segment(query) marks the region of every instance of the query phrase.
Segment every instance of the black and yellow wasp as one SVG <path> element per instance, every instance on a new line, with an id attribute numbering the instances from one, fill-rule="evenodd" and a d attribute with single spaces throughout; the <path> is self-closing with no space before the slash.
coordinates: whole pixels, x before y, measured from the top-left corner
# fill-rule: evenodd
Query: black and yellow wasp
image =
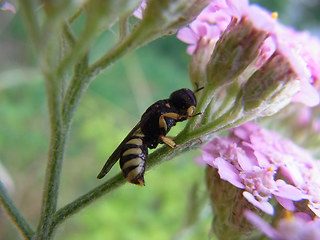
<path id="1" fill-rule="evenodd" d="M 120 157 L 120 166 L 124 176 L 128 182 L 138 185 L 145 185 L 144 176 L 148 154 L 148 148 L 152 149 L 157 147 L 159 143 L 164 143 L 168 145 L 172 148 L 176 147 L 176 145 L 172 138 L 166 136 L 170 129 L 178 123 L 196 115 L 192 115 L 197 104 L 196 97 L 191 89 L 183 88 L 172 93 L 168 99 L 159 100 L 150 106 L 145 112 L 138 123 L 125 138 L 109 158 L 97 177 L 100 179 L 106 175 L 117 161 Z"/>

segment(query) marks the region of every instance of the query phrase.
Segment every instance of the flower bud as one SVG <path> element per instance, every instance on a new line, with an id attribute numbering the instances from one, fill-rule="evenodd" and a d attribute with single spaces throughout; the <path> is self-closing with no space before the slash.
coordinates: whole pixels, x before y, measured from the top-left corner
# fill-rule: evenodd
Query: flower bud
<path id="1" fill-rule="evenodd" d="M 196 89 L 201 86 L 205 86 L 206 84 L 206 67 L 211 55 L 211 52 L 207 50 L 209 49 L 207 48 L 199 48 L 195 54 L 193 54 L 191 60 L 189 68 L 189 73 L 190 79 L 195 88 Z"/>
<path id="2" fill-rule="evenodd" d="M 293 69 L 288 59 L 277 50 L 265 63 L 262 67 L 253 74 L 245 84 L 243 89 L 242 102 L 245 112 L 251 114 L 256 114 L 256 116 L 270 116 L 277 112 L 289 103 L 294 95 L 299 89 L 300 85 L 297 74 Z"/>
<path id="3" fill-rule="evenodd" d="M 211 58 L 207 66 L 207 83 L 216 86 L 220 86 L 228 84 L 233 81 L 256 59 L 260 52 L 261 47 L 268 35 L 266 31 L 257 29 L 251 21 L 244 17 L 239 22 L 234 18 L 221 36 L 216 45 Z"/>
<path id="4" fill-rule="evenodd" d="M 253 229 L 251 225 L 242 214 L 245 209 L 249 209 L 257 213 L 259 211 L 244 198 L 242 194 L 243 190 L 235 187 L 228 182 L 221 179 L 216 168 L 208 166 L 206 174 L 208 191 L 209 191 L 209 196 L 214 215 L 213 226 L 213 231 L 217 238 L 218 239 L 241 239 L 241 236 L 248 236 L 252 233 Z"/>

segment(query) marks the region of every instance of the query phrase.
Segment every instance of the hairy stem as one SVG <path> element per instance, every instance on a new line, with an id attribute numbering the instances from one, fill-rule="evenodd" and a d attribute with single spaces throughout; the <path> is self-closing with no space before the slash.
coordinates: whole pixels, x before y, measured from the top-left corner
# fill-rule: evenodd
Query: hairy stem
<path id="1" fill-rule="evenodd" d="M 108 193 L 116 189 L 125 183 L 125 179 L 123 178 L 122 174 L 119 174 L 114 177 L 108 180 L 104 183 L 96 187 L 87 193 L 81 196 L 57 211 L 54 217 L 51 228 L 51 234 L 57 226 L 58 225 L 60 224 L 69 217 L 79 211 L 86 206 L 93 202 L 107 193 Z"/>
<path id="2" fill-rule="evenodd" d="M 10 198 L 9 194 L 4 186 L 0 180 L 0 203 L 3 207 L 4 209 L 10 217 L 17 228 L 21 233 L 25 239 L 30 239 L 34 236 L 34 232 L 32 228 L 24 217 L 18 209 L 11 198 Z"/>
<path id="3" fill-rule="evenodd" d="M 71 216 L 96 200 L 101 197 L 123 185 L 125 182 L 125 180 L 120 172 L 119 174 L 93 189 L 87 193 L 81 196 L 77 199 L 58 210 L 55 215 L 53 220 L 52 227 L 51 231 L 53 232 L 57 225 L 61 224 L 64 221 Z M 200 143 L 199 141 L 195 141 L 191 144 L 189 138 L 183 133 L 177 140 L 179 147 L 172 149 L 166 146 L 164 146 L 150 154 L 149 157 L 146 172 L 155 166 L 171 159 L 198 146 Z M 181 140 L 184 139 L 185 141 Z"/>
<path id="4" fill-rule="evenodd" d="M 74 76 L 72 78 L 64 96 L 62 96 L 58 83 L 61 81 L 53 78 L 59 78 L 60 74 L 59 68 L 56 75 L 46 74 L 47 84 L 48 103 L 50 116 L 51 134 L 51 140 L 47 170 L 45 188 L 43 196 L 43 203 L 41 217 L 38 229 L 37 239 L 50 239 L 57 221 L 52 218 L 56 212 L 56 208 L 59 189 L 60 176 L 63 160 L 65 144 L 71 125 L 72 119 L 83 94 L 95 76 L 112 63 L 117 60 L 129 51 L 135 48 L 134 43 L 134 37 L 132 36 L 125 41 L 118 45 L 90 67 L 88 65 L 88 55 L 86 54 L 78 63 L 75 68 Z M 110 188 L 108 184 L 96 189 L 93 194 L 99 196 Z M 80 200 L 81 206 L 92 201 L 91 198 L 95 196 L 90 193 Z M 77 211 L 77 204 L 72 204 L 71 208 Z"/>
<path id="5" fill-rule="evenodd" d="M 34 12 L 36 8 L 33 0 L 19 0 L 20 7 L 24 16 L 26 26 L 29 34 L 31 38 L 33 44 L 36 49 L 39 47 L 38 44 L 40 32 L 40 28 L 35 12 Z"/>
<path id="6" fill-rule="evenodd" d="M 65 146 L 67 135 L 65 131 L 62 119 L 61 106 L 62 99 L 61 92 L 61 83 L 60 79 L 56 79 L 55 75 L 49 72 L 44 72 L 46 80 L 47 101 L 48 105 L 50 121 L 51 131 L 51 136 L 46 175 L 45 183 L 42 202 L 42 207 L 39 225 L 37 230 L 37 234 L 36 239 L 48 239 L 48 233 L 49 227 L 51 223 L 53 215 L 56 211 L 60 182 L 60 178 L 63 160 Z"/>

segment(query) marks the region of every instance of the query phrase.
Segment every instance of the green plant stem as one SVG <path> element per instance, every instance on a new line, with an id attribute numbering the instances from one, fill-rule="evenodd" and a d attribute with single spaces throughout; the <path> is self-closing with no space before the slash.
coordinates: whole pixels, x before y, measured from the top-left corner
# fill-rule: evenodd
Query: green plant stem
<path id="1" fill-rule="evenodd" d="M 46 83 L 47 100 L 50 120 L 51 134 L 50 144 L 46 174 L 45 185 L 43 194 L 41 215 L 37 231 L 36 239 L 50 239 L 48 236 L 49 227 L 51 223 L 53 215 L 56 211 L 60 182 L 60 178 L 63 160 L 65 146 L 67 135 L 65 131 L 62 119 L 61 102 L 62 104 L 61 87 L 61 81 L 53 74 L 49 72 L 44 71 Z"/>
<path id="2" fill-rule="evenodd" d="M 123 17 L 121 17 L 119 21 L 119 39 L 118 41 L 120 42 L 124 40 L 128 36 L 129 30 L 129 17 L 127 16 Z"/>
<path id="3" fill-rule="evenodd" d="M 136 31 L 135 33 L 131 34 L 123 41 L 118 44 L 106 54 L 99 59 L 94 63 L 88 67 L 88 57 L 86 56 L 78 63 L 75 69 L 75 73 L 68 88 L 64 98 L 63 105 L 64 120 L 67 124 L 71 123 L 72 118 L 80 100 L 83 94 L 89 85 L 98 74 L 103 70 L 104 70 L 127 53 L 148 42 L 147 38 L 145 42 L 143 42 L 137 45 L 135 42 L 136 35 L 140 35 L 140 31 Z"/>
<path id="4" fill-rule="evenodd" d="M 11 198 L 10 198 L 9 194 L 4 186 L 0 180 L 0 202 L 4 209 L 10 217 L 15 225 L 24 237 L 26 239 L 31 239 L 34 235 L 34 231 L 31 227 L 27 221 L 18 209 Z"/>
<path id="5" fill-rule="evenodd" d="M 83 94 L 87 88 L 90 82 L 89 77 L 87 73 L 88 65 L 88 55 L 85 55 L 76 65 L 74 69 L 74 74 L 71 80 L 66 92 L 64 96 L 62 109 L 63 117 L 63 121 L 67 132 L 68 131 L 69 131 L 72 120 L 73 117 L 77 107 Z"/>
<path id="6" fill-rule="evenodd" d="M 61 224 L 66 219 L 97 199 L 123 185 L 126 182 L 121 173 L 108 180 L 104 183 L 98 186 L 87 193 L 81 196 L 77 199 L 58 210 L 55 215 L 51 227 L 51 232 L 53 232 L 57 225 Z M 199 145 L 200 143 L 199 141 L 195 141 L 192 145 L 190 142 L 190 138 L 188 138 L 184 132 L 179 137 L 175 139 L 179 145 L 179 147 L 172 149 L 166 146 L 164 146 L 150 154 L 147 165 L 147 171 L 155 166 L 171 159 L 176 156 L 192 149 Z M 181 140 L 184 139 L 185 141 Z"/>
<path id="7" fill-rule="evenodd" d="M 69 22 L 66 21 L 63 26 L 62 32 L 63 32 L 65 38 L 69 45 L 71 45 L 73 47 L 76 43 L 77 38 L 76 37 L 73 32 Z"/>
<path id="8" fill-rule="evenodd" d="M 73 23 L 71 22 L 75 21 L 76 18 L 79 17 L 83 10 L 83 7 L 80 7 L 80 8 L 76 10 L 76 11 L 68 20 L 69 23 Z"/>
<path id="9" fill-rule="evenodd" d="M 38 42 L 39 42 L 40 28 L 38 21 L 36 17 L 35 10 L 36 9 L 35 4 L 33 0 L 19 0 L 20 7 L 23 13 L 25 21 L 24 21 L 26 25 L 28 32 L 31 38 L 33 44 L 36 49 L 39 47 Z"/>
<path id="10" fill-rule="evenodd" d="M 135 34 L 130 34 L 126 40 L 122 41 L 112 49 L 105 55 L 103 56 L 90 66 L 88 70 L 88 74 L 91 76 L 97 76 L 100 72 L 113 63 L 121 57 L 127 53 L 137 48 L 138 47 L 135 43 Z"/>
<path id="11" fill-rule="evenodd" d="M 45 74 L 46 78 L 46 87 L 48 99 L 48 106 L 50 118 L 51 134 L 51 140 L 47 168 L 41 215 L 39 225 L 37 231 L 36 239 L 49 239 L 52 237 L 51 226 L 56 209 L 60 183 L 60 178 L 64 156 L 65 146 L 71 125 L 72 118 L 79 101 L 73 103 L 73 99 L 63 105 L 62 94 L 63 96 L 62 82 L 56 75 L 48 73 L 50 74 Z M 86 76 L 82 74 L 87 68 L 87 57 L 85 56 L 76 67 L 73 80 L 68 89 L 70 91 L 79 91 L 82 96 L 83 89 L 79 89 L 79 83 L 80 77 L 84 78 Z M 80 87 L 84 87 L 81 84 Z"/>
<path id="12" fill-rule="evenodd" d="M 216 114 L 212 112 L 214 111 L 213 110 L 215 106 L 216 102 L 215 103 L 216 97 L 217 96 L 213 96 L 205 111 L 203 113 L 202 111 L 201 121 L 201 125 L 205 125 L 209 123 L 212 119 L 213 118 L 213 114 Z"/>
<path id="13" fill-rule="evenodd" d="M 131 35 L 127 40 L 119 44 L 103 57 L 90 67 L 88 67 L 88 55 L 84 56 L 75 67 L 75 72 L 64 97 L 62 102 L 61 97 L 58 87 L 52 83 L 56 82 L 49 76 L 47 82 L 48 103 L 52 129 L 52 136 L 47 169 L 45 189 L 43 197 L 43 204 L 40 222 L 38 229 L 37 239 L 50 239 L 54 228 L 50 225 L 56 225 L 56 220 L 53 220 L 53 216 L 56 211 L 58 192 L 65 145 L 68 134 L 74 114 L 83 94 L 95 76 L 112 63 L 117 60 L 129 51 L 135 49 L 137 46 L 133 44 L 134 40 L 134 36 Z M 91 202 L 93 195 L 89 193 L 86 200 L 83 198 L 80 199 L 81 206 L 87 202 Z M 102 194 L 110 188 L 103 186 L 100 188 L 96 189 L 95 193 L 99 192 Z M 76 211 L 77 207 L 77 203 L 71 207 Z M 57 76 L 60 76 L 59 69 Z M 62 103 L 62 108 L 59 102 Z M 103 189 L 108 189 L 104 191 Z"/>
<path id="14" fill-rule="evenodd" d="M 204 113 L 211 101 L 213 101 L 213 100 L 215 93 L 215 89 L 213 89 L 208 86 L 206 87 L 205 87 L 199 101 L 198 102 L 196 110 L 196 113 Z M 197 126 L 196 122 L 200 120 L 200 121 L 205 117 L 200 115 L 200 117 L 194 117 L 189 120 L 187 124 L 185 129 L 190 132 L 193 128 Z"/>
<path id="15" fill-rule="evenodd" d="M 56 227 L 69 217 L 96 200 L 106 194 L 116 189 L 125 183 L 125 179 L 123 178 L 122 174 L 118 174 L 104 183 L 96 187 L 87 193 L 81 196 L 65 206 L 58 210 L 55 215 L 51 226 L 51 233 L 53 232 Z"/>
<path id="16" fill-rule="evenodd" d="M 191 133 L 190 134 L 192 138 L 200 138 L 200 136 L 203 141 L 205 141 L 210 138 L 210 136 L 218 132 L 229 128 L 238 124 L 234 124 L 242 119 L 241 113 L 241 109 L 236 106 L 232 108 L 220 117 L 214 121 L 205 125 L 202 126 L 196 129 Z"/>

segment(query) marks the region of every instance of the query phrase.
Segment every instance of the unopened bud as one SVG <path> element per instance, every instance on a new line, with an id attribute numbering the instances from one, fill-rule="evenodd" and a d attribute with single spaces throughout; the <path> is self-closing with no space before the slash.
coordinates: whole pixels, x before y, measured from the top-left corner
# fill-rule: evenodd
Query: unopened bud
<path id="1" fill-rule="evenodd" d="M 206 67 L 211 56 L 212 51 L 209 50 L 209 48 L 198 48 L 197 50 L 192 56 L 189 69 L 190 80 L 195 87 L 196 89 L 200 86 L 204 86 L 207 84 L 206 79 Z"/>
<path id="2" fill-rule="evenodd" d="M 207 83 L 216 86 L 220 86 L 228 84 L 235 80 L 257 57 L 260 53 L 261 47 L 268 34 L 267 32 L 256 28 L 253 23 L 246 18 L 242 18 L 239 22 L 234 18 L 221 36 L 216 45 L 210 61 L 207 66 Z"/>
<path id="3" fill-rule="evenodd" d="M 243 190 L 235 187 L 228 182 L 221 179 L 218 173 L 218 170 L 208 165 L 206 175 L 210 201 L 213 211 L 214 216 L 213 227 L 213 231 L 217 238 L 218 239 L 241 239 L 246 236 L 247 237 L 251 235 L 253 228 L 251 224 L 244 218 L 243 212 L 245 209 L 249 209 L 254 212 L 258 212 L 258 210 L 244 198 L 242 194 Z"/>
<path id="4" fill-rule="evenodd" d="M 300 84 L 298 80 L 297 81 L 298 76 L 291 66 L 289 60 L 278 51 L 276 51 L 267 61 L 264 65 L 251 76 L 244 86 L 242 100 L 245 112 L 251 114 L 256 114 L 257 117 L 262 116 L 270 116 L 277 112 L 288 104 L 291 100 L 294 94 L 299 90 Z"/>

